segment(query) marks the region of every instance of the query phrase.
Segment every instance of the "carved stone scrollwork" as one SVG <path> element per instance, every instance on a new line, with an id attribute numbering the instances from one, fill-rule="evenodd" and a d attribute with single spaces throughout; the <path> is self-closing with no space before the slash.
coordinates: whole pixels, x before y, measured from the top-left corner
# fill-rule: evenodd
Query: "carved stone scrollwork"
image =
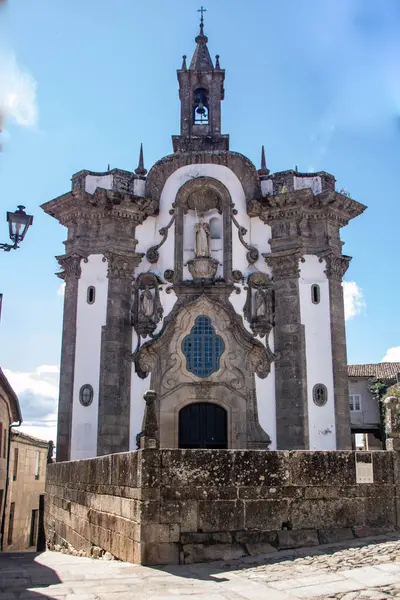
<path id="1" fill-rule="evenodd" d="M 298 278 L 300 273 L 299 265 L 299 261 L 301 257 L 301 253 L 299 249 L 298 249 L 273 253 L 263 253 L 266 263 L 272 268 L 274 280 L 293 278 Z"/>
<path id="2" fill-rule="evenodd" d="M 172 283 L 174 282 L 175 278 L 175 274 L 174 270 L 170 269 L 168 269 L 164 271 L 164 278 L 167 282 Z"/>
<path id="3" fill-rule="evenodd" d="M 238 230 L 238 235 L 241 243 L 248 251 L 246 255 L 247 259 L 250 264 L 254 264 L 259 258 L 259 253 L 258 249 L 250 245 L 244 240 L 244 236 L 247 232 L 247 228 L 240 226 L 235 216 L 239 213 L 236 209 L 232 209 L 232 221 Z"/>
<path id="4" fill-rule="evenodd" d="M 254 346 L 251 351 L 249 356 L 250 360 L 250 364 L 251 370 L 261 378 L 264 379 L 269 374 L 271 361 L 269 354 L 265 350 L 264 346 Z"/>
<path id="5" fill-rule="evenodd" d="M 192 193 L 190 193 L 184 206 L 184 210 L 185 214 L 188 210 L 196 210 L 198 213 L 203 214 L 212 209 L 217 209 L 220 214 L 222 214 L 221 201 L 218 195 L 212 190 L 206 187 L 196 187 Z"/>
<path id="6" fill-rule="evenodd" d="M 156 275 L 149 273 L 141 273 L 138 277 L 134 287 L 134 295 L 131 316 L 131 322 L 139 336 L 145 337 L 152 335 L 158 323 L 162 319 L 163 311 L 159 295 L 159 281 Z"/>
<path id="7" fill-rule="evenodd" d="M 144 255 L 136 253 L 128 254 L 118 254 L 111 252 L 106 252 L 105 256 L 108 262 L 108 278 L 119 278 L 132 280 L 135 268 L 139 265 Z"/>
<path id="8" fill-rule="evenodd" d="M 266 274 L 260 273 L 254 273 L 249 276 L 248 282 L 246 302 L 243 310 L 245 318 L 249 323 L 254 335 L 258 335 L 262 337 L 266 336 L 268 338 L 270 332 L 274 324 L 274 298 L 272 281 Z"/>
<path id="9" fill-rule="evenodd" d="M 60 279 L 67 280 L 71 278 L 79 279 L 81 275 L 81 260 L 85 257 L 80 254 L 75 253 L 65 256 L 60 256 L 56 257 L 58 262 L 63 270 L 63 271 L 56 274 Z"/>
<path id="10" fill-rule="evenodd" d="M 326 268 L 325 273 L 327 277 L 341 281 L 349 266 L 352 257 L 344 255 L 336 255 L 332 253 L 321 253 L 320 256 L 320 260 L 326 260 Z"/>
<path id="11" fill-rule="evenodd" d="M 147 250 L 146 255 L 147 260 L 152 264 L 157 263 L 159 259 L 159 250 L 166 241 L 168 236 L 168 232 L 175 220 L 175 213 L 174 209 L 170 209 L 170 214 L 172 214 L 172 218 L 167 225 L 159 230 L 159 234 L 163 237 L 162 238 L 161 242 L 157 245 L 151 247 Z"/>

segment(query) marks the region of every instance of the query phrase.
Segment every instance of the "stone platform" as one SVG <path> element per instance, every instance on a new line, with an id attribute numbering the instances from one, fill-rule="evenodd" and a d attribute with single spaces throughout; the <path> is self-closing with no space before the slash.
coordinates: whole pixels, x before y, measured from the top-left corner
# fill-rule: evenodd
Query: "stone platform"
<path id="1" fill-rule="evenodd" d="M 75 551 L 86 554 L 107 552 L 120 560 L 148 565 L 190 563 L 221 559 L 231 559 L 325 543 L 340 542 L 395 529 L 400 523 L 400 464 L 397 452 L 338 452 L 222 450 L 166 450 L 148 449 L 85 460 L 49 465 L 45 509 L 46 534 L 50 547 L 70 545 Z"/>

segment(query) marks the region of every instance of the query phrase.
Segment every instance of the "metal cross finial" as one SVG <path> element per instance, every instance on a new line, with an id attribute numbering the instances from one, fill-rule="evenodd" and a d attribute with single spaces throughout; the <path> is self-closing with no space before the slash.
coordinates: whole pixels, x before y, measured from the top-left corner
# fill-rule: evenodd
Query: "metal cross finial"
<path id="1" fill-rule="evenodd" d="M 204 24 L 204 12 L 207 12 L 207 8 L 206 10 L 202 5 L 201 8 L 196 11 L 201 13 L 201 17 L 200 22 L 202 28 Z"/>

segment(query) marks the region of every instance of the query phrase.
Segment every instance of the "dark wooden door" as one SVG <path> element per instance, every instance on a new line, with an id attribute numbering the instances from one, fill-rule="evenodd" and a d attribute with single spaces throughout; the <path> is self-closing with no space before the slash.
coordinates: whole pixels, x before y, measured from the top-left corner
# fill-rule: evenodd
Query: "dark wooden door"
<path id="1" fill-rule="evenodd" d="M 179 448 L 193 448 L 225 449 L 228 447 L 227 442 L 227 414 L 225 410 L 218 405 L 211 403 L 204 402 L 190 404 L 181 409 L 179 416 Z"/>
<path id="2" fill-rule="evenodd" d="M 37 551 L 46 551 L 46 542 L 44 524 L 44 495 L 40 495 L 39 500 L 39 512 L 37 542 Z"/>

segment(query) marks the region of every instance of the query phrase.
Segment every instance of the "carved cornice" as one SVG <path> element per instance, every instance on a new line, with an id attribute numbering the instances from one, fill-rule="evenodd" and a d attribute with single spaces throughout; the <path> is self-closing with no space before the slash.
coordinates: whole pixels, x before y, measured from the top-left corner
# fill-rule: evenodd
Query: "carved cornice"
<path id="1" fill-rule="evenodd" d="M 108 262 L 108 272 L 107 274 L 108 278 L 119 278 L 133 280 L 134 270 L 140 263 L 144 254 L 133 253 L 131 254 L 118 254 L 111 252 L 106 252 L 105 258 Z"/>
<path id="2" fill-rule="evenodd" d="M 356 201 L 341 193 L 330 190 L 314 195 L 311 189 L 306 188 L 290 192 L 283 193 L 276 195 L 271 195 L 259 200 L 252 200 L 248 205 L 248 214 L 252 217 L 257 216 L 261 218 L 264 222 L 269 224 L 274 221 L 283 219 L 288 220 L 308 219 L 315 220 L 327 219 L 336 222 L 341 227 L 348 224 L 350 220 L 360 215 L 366 208 L 366 206 Z"/>
<path id="3" fill-rule="evenodd" d="M 70 279 L 79 279 L 81 275 L 81 260 L 85 258 L 82 254 L 74 253 L 73 254 L 67 255 L 57 256 L 56 258 L 61 267 L 63 271 L 56 273 L 57 277 L 66 281 Z"/>
<path id="4" fill-rule="evenodd" d="M 326 274 L 328 278 L 335 279 L 341 281 L 349 266 L 352 257 L 344 255 L 338 255 L 329 251 L 327 252 L 323 252 L 319 254 L 320 261 L 325 260 L 326 264 L 325 274 Z"/>
<path id="5" fill-rule="evenodd" d="M 81 222 L 85 220 L 89 220 L 94 222 L 103 220 L 116 219 L 120 219 L 129 220 L 135 224 L 139 224 L 143 222 L 147 216 L 156 214 L 158 209 L 158 204 L 149 198 L 144 198 L 112 190 L 107 190 L 103 188 L 97 188 L 93 194 L 80 190 L 74 190 L 44 204 L 41 207 L 46 213 L 55 218 L 64 226 Z"/>
<path id="6" fill-rule="evenodd" d="M 263 253 L 266 263 L 272 268 L 273 278 L 275 280 L 290 278 L 298 278 L 300 273 L 299 263 L 302 253 L 299 248 L 294 250 L 271 253 Z"/>

